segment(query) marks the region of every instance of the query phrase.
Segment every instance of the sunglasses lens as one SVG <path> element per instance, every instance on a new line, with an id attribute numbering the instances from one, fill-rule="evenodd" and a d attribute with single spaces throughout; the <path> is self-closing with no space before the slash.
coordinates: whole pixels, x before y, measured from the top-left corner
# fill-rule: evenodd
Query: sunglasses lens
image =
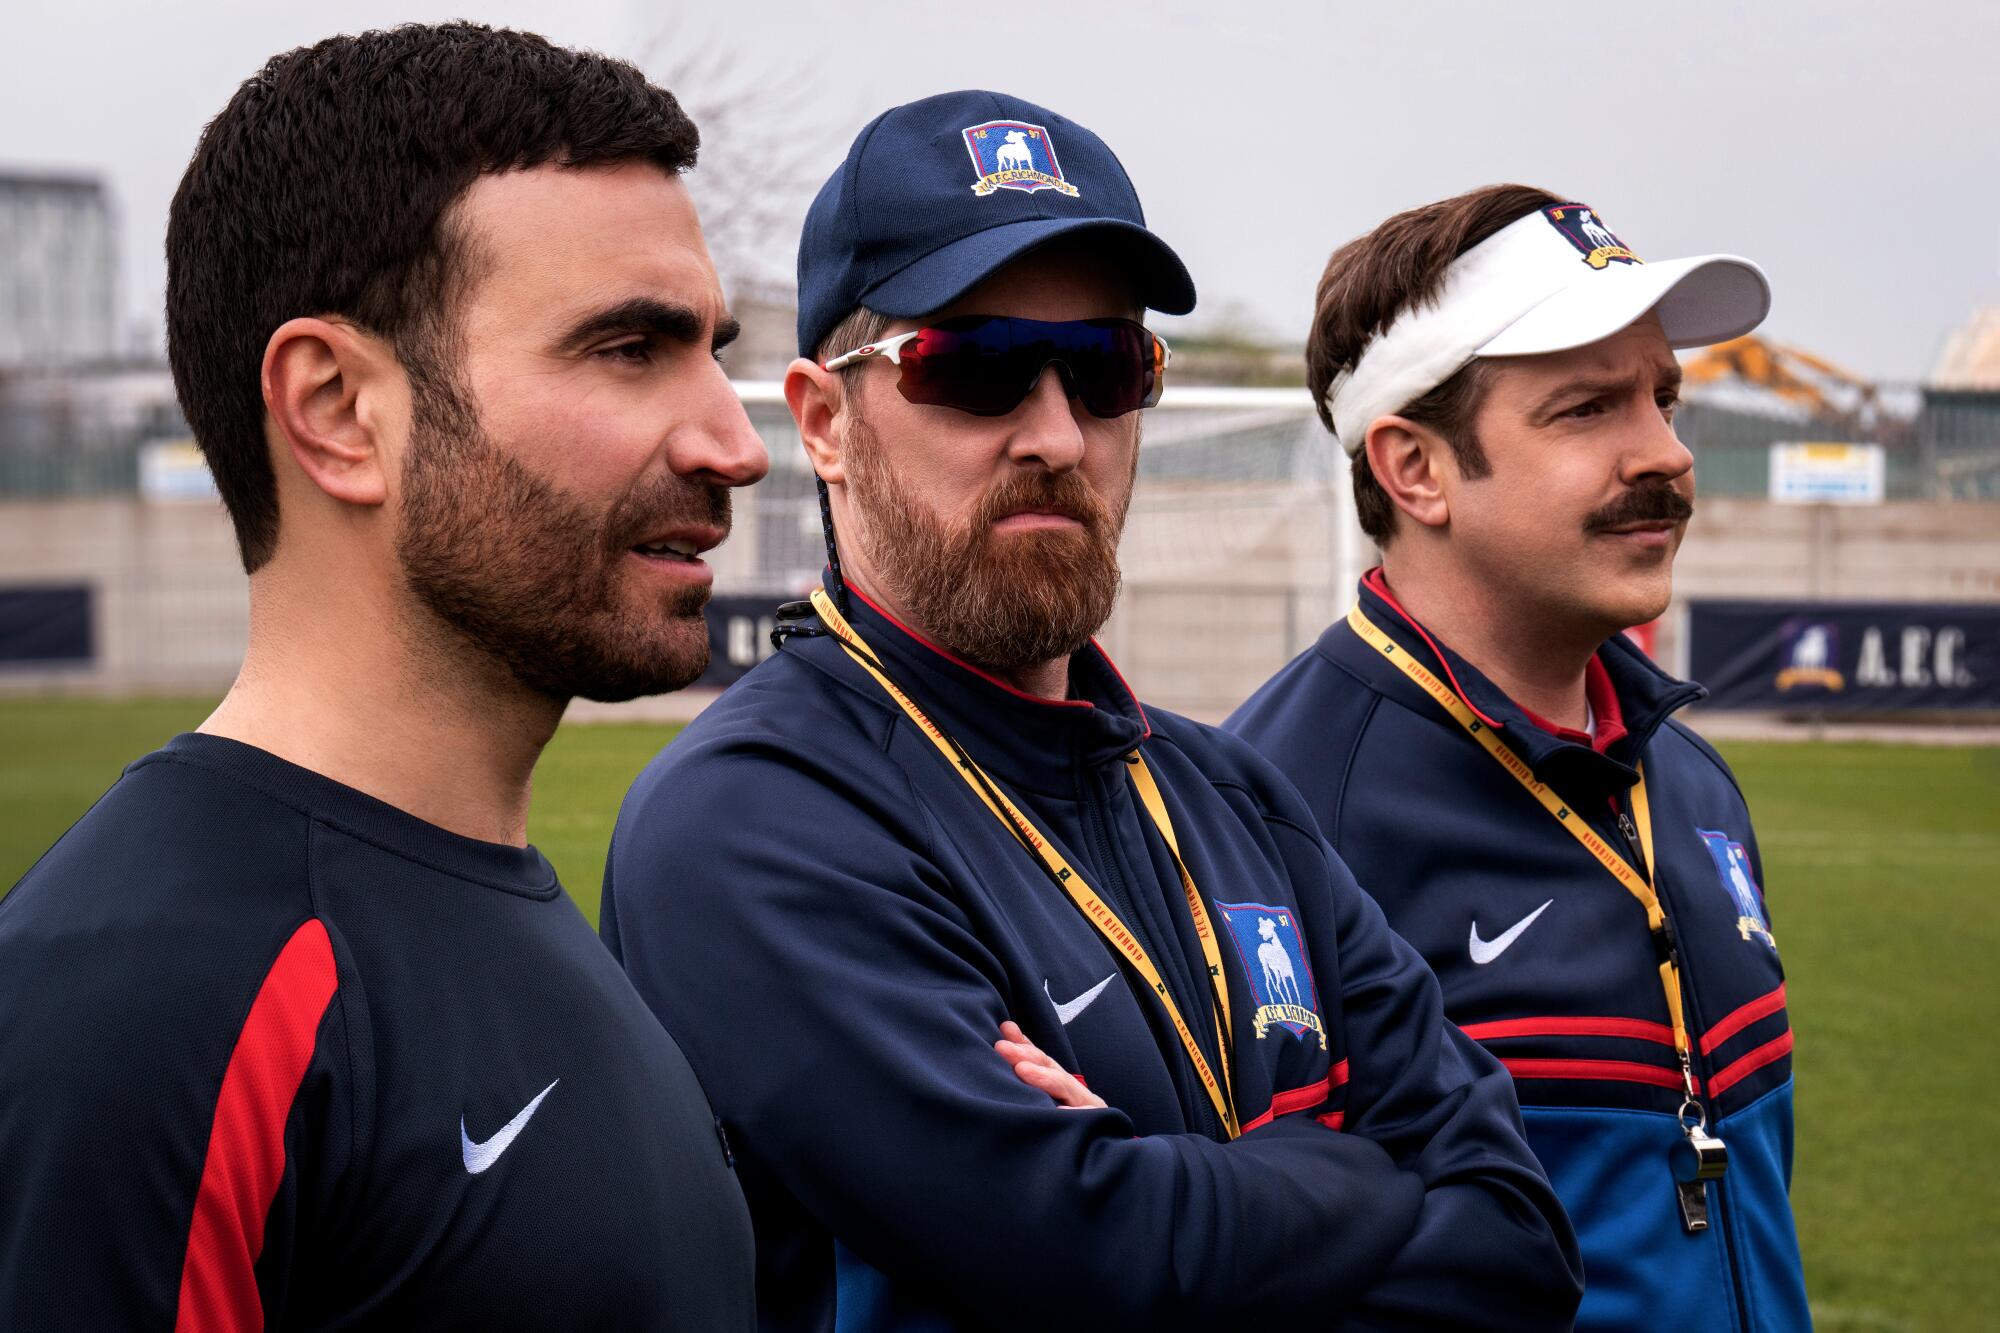
<path id="1" fill-rule="evenodd" d="M 1092 414 L 1105 419 L 1119 416 L 1157 403 L 1159 380 L 1153 351 L 1158 341 L 1144 327 L 1127 320 L 1100 320 L 1080 326 L 1091 336 L 1080 337 L 1071 358 L 1074 391 Z"/>
<path id="2" fill-rule="evenodd" d="M 914 403 L 953 407 L 976 415 L 993 416 L 1008 414 L 1033 386 L 1023 368 L 1027 359 L 1015 342 L 1012 320 L 969 316 L 925 327 L 903 353 L 900 387 L 904 397 Z"/>
<path id="3" fill-rule="evenodd" d="M 983 416 L 1003 415 L 1017 408 L 1052 364 L 1060 368 L 1068 389 L 1094 415 L 1108 419 L 1157 403 L 1161 388 L 1165 349 L 1152 334 L 1134 321 L 1120 319 L 1050 322 L 995 316 L 967 316 L 928 326 L 903 350 L 900 390 L 908 402 L 949 407 Z"/>

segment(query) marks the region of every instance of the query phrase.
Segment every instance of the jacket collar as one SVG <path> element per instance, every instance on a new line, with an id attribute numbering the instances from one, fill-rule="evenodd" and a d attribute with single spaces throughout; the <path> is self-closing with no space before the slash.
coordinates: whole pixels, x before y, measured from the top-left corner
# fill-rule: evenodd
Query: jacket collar
<path id="1" fill-rule="evenodd" d="M 1058 701 L 1027 694 L 955 655 L 897 619 L 849 584 L 849 622 L 911 698 L 982 767 L 1011 786 L 1072 798 L 1076 793 L 1073 769 L 1120 761 L 1152 734 L 1145 711 L 1095 639 L 1069 659 L 1070 698 Z M 881 694 L 880 686 L 864 675 L 861 679 L 866 693 Z"/>
<path id="2" fill-rule="evenodd" d="M 1612 692 L 1624 735 L 1609 737 L 1601 753 L 1583 733 L 1553 727 L 1520 705 L 1401 608 L 1376 568 L 1361 580 L 1358 596 L 1365 615 L 1416 660 L 1430 665 L 1473 711 L 1489 724 L 1543 781 L 1559 787 L 1575 782 L 1613 790 L 1628 788 L 1637 780 L 1636 766 L 1655 732 L 1675 711 L 1707 695 L 1702 687 L 1666 674 L 1622 634 L 1612 636 L 1597 651 L 1587 683 Z M 1416 701 L 1419 712 L 1455 727 L 1411 681 L 1356 638 L 1343 617 L 1321 637 L 1320 652 L 1360 673 L 1380 692 Z M 1603 718 L 1601 693 L 1592 707 Z"/>

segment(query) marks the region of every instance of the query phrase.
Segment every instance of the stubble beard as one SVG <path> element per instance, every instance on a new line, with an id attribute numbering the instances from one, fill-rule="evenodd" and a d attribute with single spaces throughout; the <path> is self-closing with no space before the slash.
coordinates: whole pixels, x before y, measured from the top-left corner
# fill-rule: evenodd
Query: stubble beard
<path id="1" fill-rule="evenodd" d="M 859 535 L 875 572 L 921 632 L 947 650 L 979 666 L 1005 672 L 1068 657 L 1084 647 L 1109 616 L 1121 585 L 1117 549 L 1131 495 L 1130 483 L 1114 509 L 1076 472 L 1021 471 L 1010 475 L 986 492 L 967 525 L 954 528 L 902 482 L 883 457 L 879 441 L 864 421 L 854 419 L 843 441 L 850 496 L 862 530 Z M 992 527 L 997 518 L 1028 507 L 1052 509 L 1081 525 L 1000 533 Z"/>
<path id="2" fill-rule="evenodd" d="M 468 395 L 457 386 L 418 382 L 397 550 L 406 585 L 417 603 L 446 631 L 445 664 L 468 648 L 495 662 L 527 689 L 550 698 L 618 701 L 685 687 L 705 671 L 710 649 L 702 612 L 709 595 L 706 586 L 669 587 L 653 602 L 634 606 L 619 598 L 629 546 L 675 520 L 729 527 L 729 492 L 668 475 L 633 489 L 605 515 L 569 498 L 496 447 L 484 433 Z"/>

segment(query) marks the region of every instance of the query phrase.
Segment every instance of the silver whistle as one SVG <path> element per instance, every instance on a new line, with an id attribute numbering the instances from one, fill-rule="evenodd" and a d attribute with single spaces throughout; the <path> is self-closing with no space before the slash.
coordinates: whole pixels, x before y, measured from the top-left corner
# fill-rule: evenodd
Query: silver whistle
<path id="1" fill-rule="evenodd" d="M 1706 1230 L 1709 1224 L 1707 1182 L 1721 1178 L 1727 1170 L 1728 1154 L 1724 1141 L 1707 1133 L 1704 1116 L 1691 1123 L 1683 1120 L 1684 1138 L 1673 1146 L 1669 1155 L 1684 1227 L 1690 1234 Z"/>

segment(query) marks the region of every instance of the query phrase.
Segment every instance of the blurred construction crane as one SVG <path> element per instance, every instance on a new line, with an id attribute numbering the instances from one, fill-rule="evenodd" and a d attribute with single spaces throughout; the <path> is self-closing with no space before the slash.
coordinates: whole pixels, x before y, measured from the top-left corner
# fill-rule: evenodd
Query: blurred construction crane
<path id="1" fill-rule="evenodd" d="M 1702 385 L 1733 381 L 1755 386 L 1809 411 L 1816 418 L 1857 426 L 1873 425 L 1877 415 L 1877 384 L 1803 350 L 1748 334 L 1707 348 L 1684 364 L 1685 384 Z"/>

